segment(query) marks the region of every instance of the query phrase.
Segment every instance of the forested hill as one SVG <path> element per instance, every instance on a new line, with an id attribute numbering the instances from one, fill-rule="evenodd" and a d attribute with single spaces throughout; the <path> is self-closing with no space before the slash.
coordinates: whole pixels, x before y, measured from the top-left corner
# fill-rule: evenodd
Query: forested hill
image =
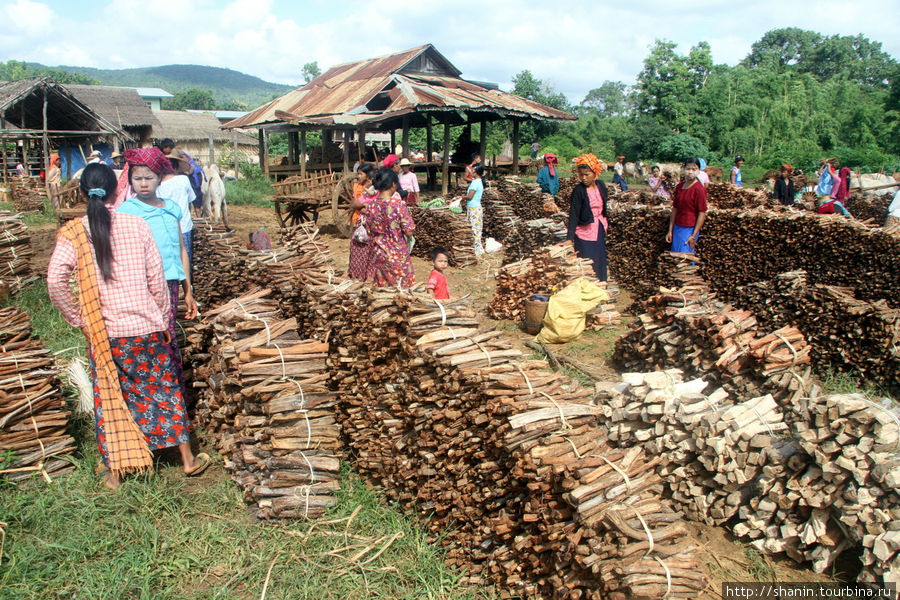
<path id="1" fill-rule="evenodd" d="M 48 67 L 55 70 L 82 75 L 105 85 L 139 87 L 159 87 L 173 94 L 191 89 L 210 90 L 217 107 L 254 108 L 295 87 L 290 85 L 272 83 L 231 69 L 196 65 L 165 65 L 154 67 L 123 69 L 101 69 L 86 67 L 66 66 Z M 36 63 L 28 63 L 29 68 L 44 69 L 49 68 Z"/>

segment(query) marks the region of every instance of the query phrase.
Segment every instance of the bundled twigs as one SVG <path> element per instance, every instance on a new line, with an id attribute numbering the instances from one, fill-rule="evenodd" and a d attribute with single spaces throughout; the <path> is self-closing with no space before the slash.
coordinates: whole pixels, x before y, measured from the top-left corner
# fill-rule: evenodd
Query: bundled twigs
<path id="1" fill-rule="evenodd" d="M 46 187 L 43 180 L 38 177 L 14 177 L 10 179 L 13 205 L 16 211 L 21 212 L 35 212 L 44 210 L 47 193 Z"/>
<path id="2" fill-rule="evenodd" d="M 455 266 L 463 266 L 476 263 L 474 247 L 474 235 L 466 217 L 465 213 L 455 213 L 444 207 L 422 209 L 416 206 L 409 209 L 416 225 L 415 234 L 416 241 L 412 255 L 424 258 L 428 257 L 431 250 L 436 247 L 443 247 L 451 252 L 451 264 Z"/>
<path id="3" fill-rule="evenodd" d="M 29 316 L 12 307 L 0 309 L 0 465 L 0 475 L 12 481 L 21 481 L 37 474 L 49 481 L 51 477 L 74 470 L 73 464 L 64 457 L 74 451 L 75 443 L 69 432 L 69 411 L 62 395 L 53 356 L 40 342 L 31 337 Z"/>

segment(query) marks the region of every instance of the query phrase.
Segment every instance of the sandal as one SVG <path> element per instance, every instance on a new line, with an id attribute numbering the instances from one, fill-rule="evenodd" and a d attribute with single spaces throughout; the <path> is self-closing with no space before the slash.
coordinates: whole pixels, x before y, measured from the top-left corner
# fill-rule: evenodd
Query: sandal
<path id="1" fill-rule="evenodd" d="M 190 471 L 184 473 L 186 477 L 193 477 L 198 476 L 204 472 L 210 464 L 211 460 L 210 456 L 206 453 L 199 453 L 194 457 L 201 463 Z"/>
<path id="2" fill-rule="evenodd" d="M 101 469 L 97 469 L 97 474 L 101 476 L 102 483 L 108 490 L 114 491 L 118 490 L 121 485 L 121 480 L 118 485 L 114 486 L 113 485 L 110 480 L 111 475 L 111 471 L 106 466 Z"/>

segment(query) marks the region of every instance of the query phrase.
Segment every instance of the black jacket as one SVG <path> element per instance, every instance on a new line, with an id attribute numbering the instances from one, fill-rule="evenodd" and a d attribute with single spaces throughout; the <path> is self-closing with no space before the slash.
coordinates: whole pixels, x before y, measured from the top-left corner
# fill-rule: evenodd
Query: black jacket
<path id="1" fill-rule="evenodd" d="M 793 181 L 790 177 L 786 185 L 783 178 L 780 177 L 775 180 L 774 191 L 775 198 L 779 200 L 782 205 L 789 206 L 794 204 L 794 193 L 795 193 Z"/>
<path id="2" fill-rule="evenodd" d="M 567 235 L 567 239 L 574 240 L 576 227 L 592 223 L 594 219 L 590 206 L 590 201 L 587 192 L 587 188 L 583 183 L 579 183 L 573 190 L 571 197 Z M 603 203 L 602 215 L 607 218 L 608 202 L 608 191 L 603 181 L 597 180 L 596 184 L 599 188 Z"/>

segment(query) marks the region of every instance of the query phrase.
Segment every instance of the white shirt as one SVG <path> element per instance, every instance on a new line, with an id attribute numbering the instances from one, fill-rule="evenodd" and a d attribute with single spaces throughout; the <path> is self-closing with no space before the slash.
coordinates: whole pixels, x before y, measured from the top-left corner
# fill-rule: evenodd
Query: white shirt
<path id="1" fill-rule="evenodd" d="M 895 193 L 895 194 L 889 206 L 888 211 L 888 216 L 900 218 L 900 191 Z"/>
<path id="2" fill-rule="evenodd" d="M 157 193 L 157 198 L 170 200 L 178 205 L 182 212 L 182 217 L 180 221 L 181 232 L 186 233 L 192 231 L 193 224 L 190 212 L 190 205 L 196 199 L 196 195 L 187 176 L 183 175 L 177 175 L 163 182 L 158 186 Z"/>

